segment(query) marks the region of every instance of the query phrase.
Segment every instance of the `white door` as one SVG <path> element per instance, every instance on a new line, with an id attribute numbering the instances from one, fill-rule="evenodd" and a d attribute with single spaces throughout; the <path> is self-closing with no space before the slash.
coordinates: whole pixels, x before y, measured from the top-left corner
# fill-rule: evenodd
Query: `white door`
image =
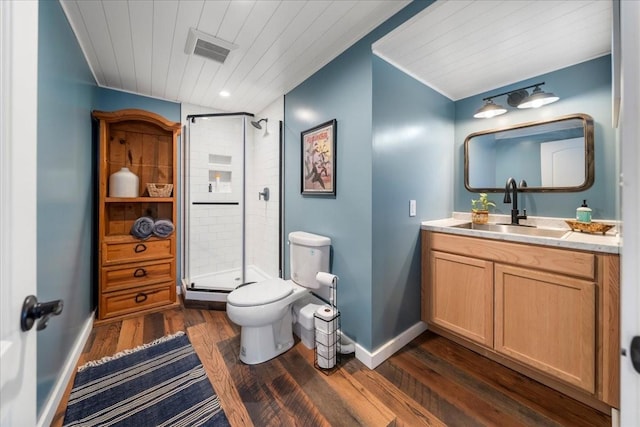
<path id="1" fill-rule="evenodd" d="M 630 344 L 633 336 L 640 336 L 640 170 L 640 125 L 637 120 L 640 115 L 640 31 L 638 24 L 640 20 L 640 1 L 621 1 L 620 6 L 622 85 L 621 89 L 620 132 L 621 139 L 623 184 L 621 193 L 622 197 L 623 241 L 621 260 L 622 265 L 621 286 L 621 345 L 627 355 L 621 357 L 621 405 L 620 410 L 621 426 L 640 426 L 640 374 L 633 367 L 630 359 Z"/>
<path id="2" fill-rule="evenodd" d="M 0 334 L 0 426 L 34 426 L 36 422 L 36 331 L 22 332 L 20 326 L 20 313 L 25 296 L 36 294 L 36 207 L 37 79 L 38 3 L 30 1 L 0 1 Z"/>

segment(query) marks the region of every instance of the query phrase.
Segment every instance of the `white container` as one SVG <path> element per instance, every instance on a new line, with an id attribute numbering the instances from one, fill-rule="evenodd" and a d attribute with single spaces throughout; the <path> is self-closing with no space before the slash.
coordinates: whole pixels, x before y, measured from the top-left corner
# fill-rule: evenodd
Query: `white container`
<path id="1" fill-rule="evenodd" d="M 127 168 L 123 167 L 119 171 L 112 174 L 109 179 L 109 197 L 114 197 L 133 198 L 138 197 L 139 183 L 139 178 Z"/>
<path id="2" fill-rule="evenodd" d="M 300 338 L 302 343 L 309 349 L 314 349 L 315 345 L 315 336 L 314 315 L 317 309 L 321 307 L 322 301 L 311 295 L 308 297 L 300 300 L 293 304 L 294 317 L 296 320 L 293 326 L 293 332 Z"/>

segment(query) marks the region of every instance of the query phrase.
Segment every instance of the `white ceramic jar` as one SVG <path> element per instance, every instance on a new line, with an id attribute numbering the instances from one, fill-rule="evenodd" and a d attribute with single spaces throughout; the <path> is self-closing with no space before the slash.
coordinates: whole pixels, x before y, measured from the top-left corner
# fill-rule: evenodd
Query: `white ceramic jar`
<path id="1" fill-rule="evenodd" d="M 109 197 L 130 197 L 128 198 L 138 197 L 139 182 L 139 178 L 127 168 L 123 167 L 119 171 L 112 174 L 109 179 Z"/>

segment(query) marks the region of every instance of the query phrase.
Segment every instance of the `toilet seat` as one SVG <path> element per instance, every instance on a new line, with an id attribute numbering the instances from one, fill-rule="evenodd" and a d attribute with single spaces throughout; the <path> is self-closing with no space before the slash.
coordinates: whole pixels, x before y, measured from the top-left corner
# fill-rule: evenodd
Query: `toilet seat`
<path id="1" fill-rule="evenodd" d="M 239 307 L 246 307 L 263 305 L 275 302 L 289 296 L 293 291 L 291 284 L 279 278 L 275 278 L 243 286 L 236 289 L 229 294 L 226 302 Z"/>

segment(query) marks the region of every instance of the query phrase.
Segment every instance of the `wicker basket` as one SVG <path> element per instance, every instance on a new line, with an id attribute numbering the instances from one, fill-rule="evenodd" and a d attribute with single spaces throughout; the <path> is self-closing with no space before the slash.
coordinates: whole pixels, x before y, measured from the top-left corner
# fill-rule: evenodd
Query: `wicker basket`
<path id="1" fill-rule="evenodd" d="M 147 189 L 150 197 L 170 197 L 173 189 L 173 184 L 149 183 L 147 183 Z"/>
<path id="2" fill-rule="evenodd" d="M 600 233 L 604 235 L 609 230 L 615 226 L 612 225 L 595 222 L 586 223 L 577 221 L 569 220 L 564 221 L 571 227 L 572 231 L 576 231 L 592 233 Z"/>

